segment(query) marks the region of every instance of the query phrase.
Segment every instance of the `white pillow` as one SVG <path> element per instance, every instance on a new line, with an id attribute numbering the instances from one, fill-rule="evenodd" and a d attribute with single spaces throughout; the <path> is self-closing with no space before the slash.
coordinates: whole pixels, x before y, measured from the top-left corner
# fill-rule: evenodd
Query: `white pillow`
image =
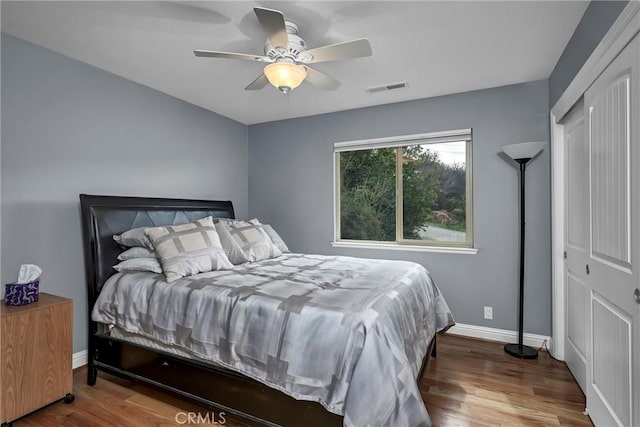
<path id="1" fill-rule="evenodd" d="M 125 260 L 114 266 L 113 267 L 116 271 L 120 272 L 143 271 L 147 271 L 157 273 L 162 273 L 163 271 L 159 261 L 157 258 L 134 258 L 132 259 Z"/>
<path id="2" fill-rule="evenodd" d="M 249 221 L 239 221 L 229 224 L 225 224 L 231 235 L 240 246 L 249 260 L 252 262 L 273 258 L 282 255 L 281 251 L 276 247 L 269 236 L 263 228 L 261 223 L 256 218 Z"/>
<path id="3" fill-rule="evenodd" d="M 147 248 L 143 247 L 132 247 L 117 256 L 118 260 L 124 261 L 126 260 L 138 258 L 157 258 L 155 252 Z"/>
<path id="4" fill-rule="evenodd" d="M 233 268 L 223 249 L 211 217 L 207 217 L 187 224 L 148 228 L 144 231 L 152 243 L 156 253 L 160 261 L 168 283 L 183 277 L 214 270 L 229 269 Z"/>
<path id="5" fill-rule="evenodd" d="M 290 251 L 288 247 L 279 234 L 275 231 L 271 225 L 267 224 L 262 224 L 263 228 L 269 236 L 276 247 L 283 253 L 289 253 Z"/>
<path id="6" fill-rule="evenodd" d="M 221 223 L 226 225 L 230 224 L 234 224 L 242 221 L 239 220 L 230 218 L 214 218 L 214 223 Z"/>
<path id="7" fill-rule="evenodd" d="M 149 249 L 153 249 L 152 243 L 146 235 L 145 231 L 147 227 L 139 227 L 126 231 L 119 235 L 114 235 L 113 238 L 118 244 L 129 247 L 145 247 Z"/>

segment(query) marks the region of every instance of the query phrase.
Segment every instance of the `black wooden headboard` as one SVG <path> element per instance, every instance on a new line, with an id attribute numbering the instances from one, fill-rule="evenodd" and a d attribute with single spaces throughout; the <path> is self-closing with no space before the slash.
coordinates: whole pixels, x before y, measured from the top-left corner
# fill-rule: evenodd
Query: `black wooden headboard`
<path id="1" fill-rule="evenodd" d="M 124 250 L 113 239 L 113 234 L 119 234 L 132 228 L 161 225 L 184 224 L 208 216 L 220 218 L 235 218 L 232 201 L 216 201 L 108 196 L 80 194 L 85 268 L 88 291 L 89 313 L 92 308 L 105 281 L 115 272 L 112 267 L 118 262 L 116 257 Z"/>

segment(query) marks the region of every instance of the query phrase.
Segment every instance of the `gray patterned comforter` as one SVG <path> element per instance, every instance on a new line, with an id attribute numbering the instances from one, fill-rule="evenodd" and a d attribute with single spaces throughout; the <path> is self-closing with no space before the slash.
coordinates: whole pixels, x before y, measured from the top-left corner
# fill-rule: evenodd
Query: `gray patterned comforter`
<path id="1" fill-rule="evenodd" d="M 415 381 L 429 342 L 435 333 L 453 324 L 451 313 L 438 289 L 423 266 L 409 262 L 298 254 L 286 254 L 277 258 L 238 266 L 232 270 L 209 272 L 167 283 L 159 273 L 118 273 L 107 281 L 93 309 L 92 319 L 166 343 L 179 345 L 204 358 L 242 373 L 296 398 L 320 402 L 329 411 L 344 416 L 344 426 L 429 426 L 430 420 Z"/>

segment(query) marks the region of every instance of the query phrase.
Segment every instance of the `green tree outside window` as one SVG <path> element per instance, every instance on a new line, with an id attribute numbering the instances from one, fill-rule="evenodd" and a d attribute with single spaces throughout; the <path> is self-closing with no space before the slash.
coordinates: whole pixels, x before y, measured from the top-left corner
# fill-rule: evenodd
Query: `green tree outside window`
<path id="1" fill-rule="evenodd" d="M 390 242 L 401 241 L 417 241 L 423 243 L 438 243 L 468 245 L 469 241 L 467 219 L 467 141 L 411 145 L 402 147 L 363 149 L 339 152 L 340 228 L 340 240 L 346 240 Z M 402 230 L 397 229 L 398 208 L 402 219 Z M 402 195 L 401 206 L 397 206 L 398 194 Z M 402 180 L 397 179 L 399 173 Z"/>

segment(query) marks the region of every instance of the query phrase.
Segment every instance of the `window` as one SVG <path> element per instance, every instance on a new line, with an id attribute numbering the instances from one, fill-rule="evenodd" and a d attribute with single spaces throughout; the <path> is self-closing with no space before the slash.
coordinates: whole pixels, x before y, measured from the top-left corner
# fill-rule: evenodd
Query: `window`
<path id="1" fill-rule="evenodd" d="M 471 129 L 371 140 L 334 143 L 336 178 L 336 238 L 338 242 L 380 243 L 404 245 L 446 246 L 470 248 L 473 244 L 472 223 L 472 191 L 471 172 L 472 146 Z"/>

